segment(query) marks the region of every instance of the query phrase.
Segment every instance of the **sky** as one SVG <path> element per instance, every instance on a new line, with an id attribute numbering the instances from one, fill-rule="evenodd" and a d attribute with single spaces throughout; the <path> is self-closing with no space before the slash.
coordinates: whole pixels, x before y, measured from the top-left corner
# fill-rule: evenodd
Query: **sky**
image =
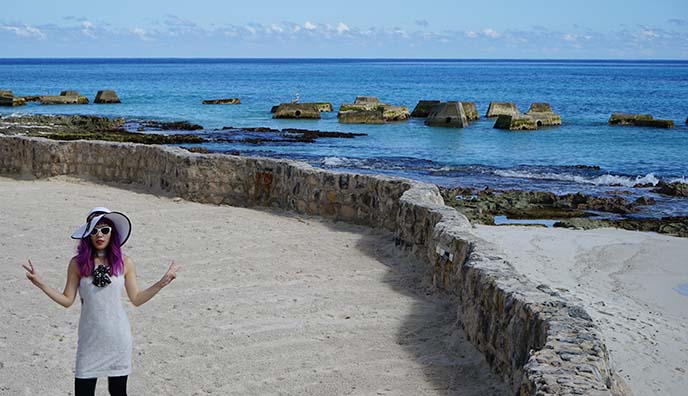
<path id="1" fill-rule="evenodd" d="M 413 58 L 622 59 L 688 59 L 688 0 L 589 0 L 567 1 L 556 0 L 426 1 L 385 0 L 305 1 L 137 0 L 121 0 L 114 2 L 74 0 L 27 0 L 5 4 L 0 15 L 0 58 L 33 57 L 183 57 L 252 58 Z"/>

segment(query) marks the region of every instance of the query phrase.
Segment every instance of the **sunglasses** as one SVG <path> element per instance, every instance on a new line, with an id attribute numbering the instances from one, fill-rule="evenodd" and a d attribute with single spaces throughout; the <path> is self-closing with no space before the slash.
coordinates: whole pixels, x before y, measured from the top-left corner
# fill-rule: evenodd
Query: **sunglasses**
<path id="1" fill-rule="evenodd" d="M 91 235 L 94 236 L 98 234 L 98 232 L 100 232 L 104 235 L 108 235 L 111 232 L 112 228 L 108 226 L 104 226 L 106 227 L 95 228 L 91 231 Z"/>

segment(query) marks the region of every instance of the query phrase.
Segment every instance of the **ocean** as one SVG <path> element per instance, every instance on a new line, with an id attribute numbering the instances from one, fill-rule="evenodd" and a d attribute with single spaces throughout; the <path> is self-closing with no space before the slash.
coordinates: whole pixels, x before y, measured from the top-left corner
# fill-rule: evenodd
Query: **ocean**
<path id="1" fill-rule="evenodd" d="M 93 114 L 131 119 L 185 120 L 202 125 L 206 130 L 249 127 L 295 128 L 368 134 L 351 139 L 319 139 L 314 143 L 268 143 L 257 145 L 234 143 L 214 143 L 207 146 L 213 151 L 301 160 L 318 167 L 358 172 L 371 172 L 412 178 L 441 185 L 480 188 L 542 190 L 559 193 L 580 192 L 604 195 L 622 190 L 630 192 L 629 197 L 644 195 L 656 198 L 658 204 L 645 208 L 635 216 L 688 215 L 688 200 L 664 197 L 633 185 L 663 181 L 686 181 L 688 174 L 688 61 L 522 60 L 302 59 L 0 59 L 0 89 L 10 89 L 17 95 L 56 95 L 63 90 L 76 90 L 93 100 L 98 89 L 115 89 L 123 104 L 43 106 L 34 103 L 18 108 L 0 108 L 0 115 L 35 113 L 52 114 Z M 462 130 L 426 127 L 423 119 L 380 125 L 349 125 L 337 123 L 336 108 L 362 95 L 379 97 L 382 102 L 413 108 L 420 99 L 474 101 L 483 117 L 490 101 L 513 101 L 524 113 L 533 102 L 548 102 L 562 117 L 562 126 L 532 131 L 513 132 L 493 129 L 494 119 L 481 118 Z M 273 120 L 270 107 L 290 100 L 298 94 L 303 102 L 332 102 L 336 112 L 322 114 L 322 120 Z M 611 112 L 648 113 L 659 119 L 673 119 L 677 127 L 671 130 L 607 125 Z M 240 97 L 241 105 L 202 105 L 204 99 Z"/>

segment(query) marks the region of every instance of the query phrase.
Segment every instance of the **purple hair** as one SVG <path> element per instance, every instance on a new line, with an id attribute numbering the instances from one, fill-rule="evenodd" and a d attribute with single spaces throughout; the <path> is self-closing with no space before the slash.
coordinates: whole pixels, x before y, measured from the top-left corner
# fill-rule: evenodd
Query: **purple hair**
<path id="1" fill-rule="evenodd" d="M 110 275 L 117 276 L 123 273 L 124 264 L 123 259 L 123 255 L 121 251 L 120 238 L 118 233 L 113 223 L 107 219 L 101 219 L 101 222 L 108 224 L 112 228 L 110 242 L 106 249 L 106 254 L 110 267 Z M 89 234 L 81 239 L 78 245 L 76 258 L 77 264 L 81 277 L 87 277 L 93 275 L 94 266 L 95 248 L 94 250 Z"/>

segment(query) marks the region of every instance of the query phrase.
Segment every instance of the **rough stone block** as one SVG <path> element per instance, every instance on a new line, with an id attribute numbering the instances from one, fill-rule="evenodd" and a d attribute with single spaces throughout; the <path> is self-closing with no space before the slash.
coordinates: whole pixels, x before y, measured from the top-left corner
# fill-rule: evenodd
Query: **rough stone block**
<path id="1" fill-rule="evenodd" d="M 321 119 L 320 112 L 317 107 L 313 105 L 299 104 L 288 104 L 280 104 L 275 111 L 273 118 L 278 119 Z"/>
<path id="2" fill-rule="evenodd" d="M 215 99 L 203 100 L 202 104 L 207 104 L 226 105 L 230 105 L 241 104 L 240 98 L 224 98 L 222 99 Z"/>
<path id="3" fill-rule="evenodd" d="M 379 104 L 380 102 L 378 98 L 373 96 L 357 96 L 354 102 L 354 104 Z"/>
<path id="4" fill-rule="evenodd" d="M 469 126 L 468 121 L 461 102 L 447 102 L 445 103 L 441 103 L 432 108 L 425 122 L 426 125 L 439 127 L 462 128 Z"/>
<path id="5" fill-rule="evenodd" d="M 382 109 L 376 110 L 360 110 L 340 112 L 338 115 L 339 121 L 340 123 L 351 124 L 382 124 L 385 122 Z"/>
<path id="6" fill-rule="evenodd" d="M 411 114 L 412 117 L 424 118 L 428 116 L 432 107 L 441 103 L 439 100 L 420 100 L 415 107 Z"/>
<path id="7" fill-rule="evenodd" d="M 383 117 L 385 121 L 404 121 L 410 119 L 410 114 L 406 106 L 402 106 L 382 105 L 380 107 L 383 113 Z"/>
<path id="8" fill-rule="evenodd" d="M 670 129 L 675 127 L 673 120 L 665 120 L 653 119 L 651 120 L 636 120 L 634 123 L 635 126 Z"/>
<path id="9" fill-rule="evenodd" d="M 112 104 L 121 103 L 120 99 L 114 90 L 101 90 L 97 92 L 97 94 L 94 103 L 101 104 Z"/>
<path id="10" fill-rule="evenodd" d="M 531 104 L 529 110 L 525 113 L 527 114 L 533 112 L 539 113 L 543 113 L 553 112 L 551 105 L 548 103 L 542 102 L 538 102 L 540 103 L 533 103 Z"/>
<path id="11" fill-rule="evenodd" d="M 537 130 L 537 121 L 530 116 L 525 115 L 521 116 L 505 115 L 500 115 L 497 119 L 493 127 L 493 128 L 497 129 L 514 130 Z"/>
<path id="12" fill-rule="evenodd" d="M 475 102 L 468 102 L 462 101 L 459 103 L 461 103 L 467 118 L 470 121 L 478 120 L 480 117 L 476 107 Z"/>
<path id="13" fill-rule="evenodd" d="M 26 101 L 25 99 L 21 97 L 1 96 L 0 97 L 0 106 L 5 106 L 14 107 L 19 106 L 26 105 Z"/>
<path id="14" fill-rule="evenodd" d="M 518 116 L 521 114 L 517 107 L 514 103 L 510 102 L 490 102 L 488 110 L 485 116 L 489 118 L 493 117 L 497 117 L 501 115 L 507 115 Z"/>
<path id="15" fill-rule="evenodd" d="M 611 125 L 635 125 L 635 122 L 641 120 L 651 120 L 653 119 L 652 115 L 648 114 L 642 114 L 620 113 L 613 113 L 610 117 L 608 123 Z"/>
<path id="16" fill-rule="evenodd" d="M 88 98 L 81 96 L 40 96 L 39 99 L 40 104 L 45 105 L 75 104 L 88 104 L 89 102 Z"/>
<path id="17" fill-rule="evenodd" d="M 73 96 L 77 97 L 80 96 L 78 91 L 72 90 L 64 90 L 66 91 L 61 91 L 60 96 Z"/>

